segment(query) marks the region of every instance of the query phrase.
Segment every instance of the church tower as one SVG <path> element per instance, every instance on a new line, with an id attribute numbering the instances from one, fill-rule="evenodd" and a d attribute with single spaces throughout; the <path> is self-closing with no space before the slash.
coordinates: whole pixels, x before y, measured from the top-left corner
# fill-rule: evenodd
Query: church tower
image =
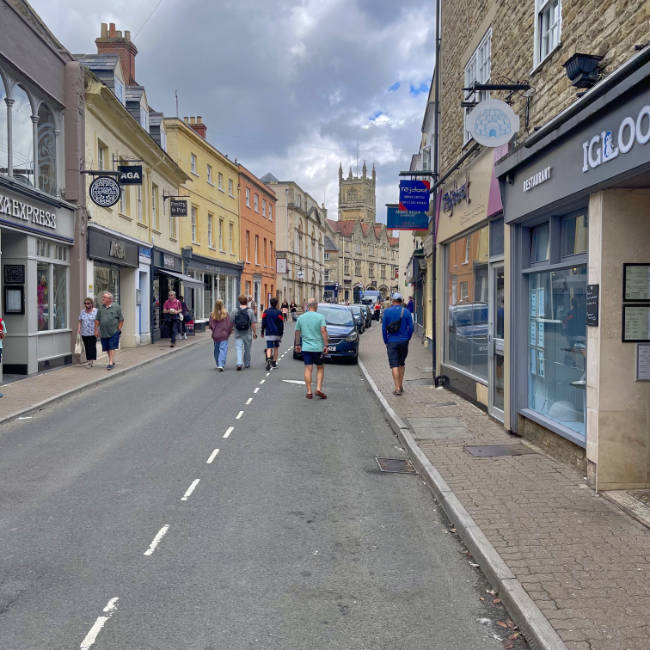
<path id="1" fill-rule="evenodd" d="M 355 220 L 364 223 L 374 224 L 376 219 L 376 203 L 375 199 L 376 173 L 374 163 L 372 168 L 371 177 L 368 177 L 366 164 L 364 160 L 361 177 L 353 177 L 351 167 L 348 176 L 344 179 L 342 166 L 339 167 L 339 186 L 338 217 L 339 221 L 348 221 Z"/>

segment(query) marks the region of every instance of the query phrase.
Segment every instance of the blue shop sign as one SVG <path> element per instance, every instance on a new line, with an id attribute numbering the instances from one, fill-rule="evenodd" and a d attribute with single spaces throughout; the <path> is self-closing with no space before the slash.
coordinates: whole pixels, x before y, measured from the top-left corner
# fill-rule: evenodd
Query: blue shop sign
<path id="1" fill-rule="evenodd" d="M 428 230 L 429 216 L 426 212 L 409 210 L 401 210 L 397 205 L 387 205 L 387 229 L 398 230 Z"/>
<path id="2" fill-rule="evenodd" d="M 427 212 L 429 208 L 430 184 L 428 181 L 416 180 L 402 180 L 399 185 L 400 191 L 400 195 L 399 200 L 401 209 L 411 211 L 422 211 Z"/>

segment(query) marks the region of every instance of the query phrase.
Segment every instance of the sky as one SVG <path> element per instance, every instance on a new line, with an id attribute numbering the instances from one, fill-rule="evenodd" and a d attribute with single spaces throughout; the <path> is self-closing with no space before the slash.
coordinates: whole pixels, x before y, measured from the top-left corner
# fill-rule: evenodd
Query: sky
<path id="1" fill-rule="evenodd" d="M 419 149 L 420 131 L 434 65 L 434 3 L 429 0 L 211 0 L 52 0 L 30 0 L 33 7 L 64 46 L 73 53 L 94 53 L 101 22 L 115 22 L 117 30 L 129 30 L 137 50 L 135 80 L 145 87 L 150 106 L 171 116 L 177 115 L 175 95 L 178 91 L 179 117 L 201 115 L 207 127 L 207 140 L 223 153 L 247 166 L 259 178 L 269 171 L 281 181 L 294 180 L 320 204 L 324 202 L 330 218 L 337 217 L 339 162 L 346 178 L 350 168 L 359 175 L 365 159 L 369 172 L 374 162 L 377 172 L 377 221 L 386 222 L 385 204 L 398 202 L 399 171 L 408 170 L 412 155 Z"/>

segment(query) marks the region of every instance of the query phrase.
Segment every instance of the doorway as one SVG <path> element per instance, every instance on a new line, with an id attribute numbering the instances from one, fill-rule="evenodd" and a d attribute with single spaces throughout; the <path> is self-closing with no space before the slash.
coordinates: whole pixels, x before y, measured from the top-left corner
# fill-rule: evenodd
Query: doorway
<path id="1" fill-rule="evenodd" d="M 504 421 L 504 323 L 505 287 L 504 265 L 500 263 L 490 265 L 489 302 L 488 357 L 488 394 L 488 407 L 490 415 L 501 421 Z"/>

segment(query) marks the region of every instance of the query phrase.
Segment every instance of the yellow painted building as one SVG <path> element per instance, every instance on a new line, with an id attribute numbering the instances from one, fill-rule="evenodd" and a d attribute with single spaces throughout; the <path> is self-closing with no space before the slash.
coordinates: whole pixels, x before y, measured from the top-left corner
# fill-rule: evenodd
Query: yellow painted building
<path id="1" fill-rule="evenodd" d="M 164 123 L 169 154 L 187 174 L 189 178 L 179 193 L 188 197 L 188 217 L 179 219 L 179 237 L 184 263 L 184 272 L 200 283 L 200 287 L 190 289 L 185 297 L 188 305 L 194 311 L 195 321 L 198 327 L 208 319 L 216 299 L 221 298 L 229 309 L 234 307 L 238 296 L 243 266 L 240 259 L 238 189 L 239 170 L 237 164 L 219 151 L 206 140 L 206 126 L 200 117 L 180 118 L 165 118 Z"/>
<path id="2" fill-rule="evenodd" d="M 124 37 L 111 26 L 111 33 L 102 24 L 102 36 L 97 41 L 99 54 L 78 57 L 85 69 L 85 147 L 83 168 L 87 170 L 115 172 L 118 165 L 142 166 L 141 185 L 122 185 L 120 199 L 111 207 L 101 207 L 88 199 L 88 230 L 87 293 L 99 303 L 103 292 L 110 291 L 120 305 L 125 317 L 121 345 L 128 347 L 152 342 L 164 334 L 161 319 L 161 306 L 170 287 L 182 292 L 184 279 L 177 219 L 170 216 L 168 201 L 163 197 L 179 194 L 179 186 L 189 178 L 163 149 L 162 116 L 149 107 L 144 89 L 129 76 L 129 64 L 134 75 L 134 50 L 127 31 Z M 108 54 L 101 46 L 108 43 L 114 47 Z M 86 175 L 88 186 L 97 175 Z"/>

